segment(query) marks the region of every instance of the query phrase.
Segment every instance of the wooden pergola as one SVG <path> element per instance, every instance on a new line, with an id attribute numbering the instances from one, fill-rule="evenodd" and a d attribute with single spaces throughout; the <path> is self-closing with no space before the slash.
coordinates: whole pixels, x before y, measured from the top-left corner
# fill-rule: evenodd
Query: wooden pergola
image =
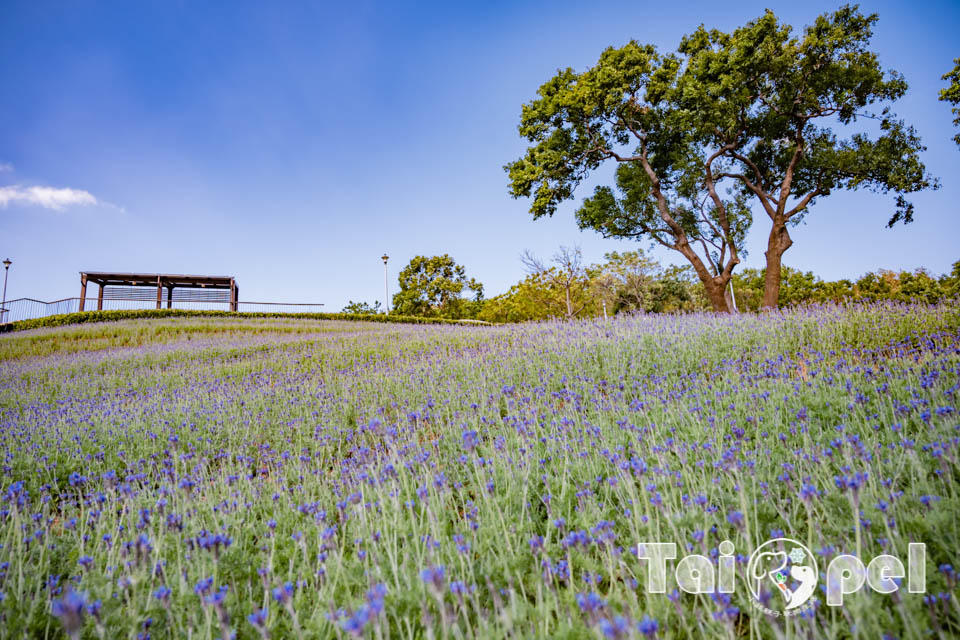
<path id="1" fill-rule="evenodd" d="M 141 294 L 141 290 L 132 288 L 151 288 L 156 290 L 156 308 L 161 310 L 163 301 L 163 290 L 167 291 L 167 308 L 171 308 L 174 301 L 174 289 L 191 289 L 189 294 L 178 296 L 176 301 L 195 302 L 208 302 L 229 304 L 229 311 L 238 311 L 238 288 L 235 278 L 230 276 L 204 276 L 173 274 L 116 273 L 100 272 L 80 272 L 81 286 L 79 310 L 85 311 L 86 292 L 88 283 L 95 283 L 99 286 L 97 310 L 103 310 L 103 299 L 114 300 L 135 300 L 144 301 L 153 300 L 150 293 Z"/>

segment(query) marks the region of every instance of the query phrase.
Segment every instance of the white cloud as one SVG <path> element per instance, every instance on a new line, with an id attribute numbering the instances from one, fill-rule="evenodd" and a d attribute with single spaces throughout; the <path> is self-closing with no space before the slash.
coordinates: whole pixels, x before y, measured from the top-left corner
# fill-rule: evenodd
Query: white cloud
<path id="1" fill-rule="evenodd" d="M 10 172 L 14 171 L 14 167 L 12 163 L 6 162 L 0 162 L 0 173 L 6 172 Z"/>
<path id="2" fill-rule="evenodd" d="M 100 202 L 88 191 L 68 188 L 58 188 L 42 186 L 32 186 L 28 187 L 16 186 L 0 187 L 0 208 L 5 208 L 11 204 L 21 204 L 34 205 L 58 211 L 62 210 L 66 207 L 76 205 L 95 205 Z"/>

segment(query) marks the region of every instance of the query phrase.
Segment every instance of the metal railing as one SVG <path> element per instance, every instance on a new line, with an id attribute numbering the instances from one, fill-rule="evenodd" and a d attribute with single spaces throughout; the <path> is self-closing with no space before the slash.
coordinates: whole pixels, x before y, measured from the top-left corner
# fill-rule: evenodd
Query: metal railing
<path id="1" fill-rule="evenodd" d="M 0 324 L 61 314 L 80 312 L 80 298 L 76 297 L 47 302 L 30 298 L 22 298 L 6 301 L 6 308 L 0 308 Z M 323 303 L 290 303 L 237 301 L 237 313 L 316 313 L 322 311 Z M 174 309 L 213 310 L 230 311 L 230 301 L 188 300 L 179 300 L 174 298 L 170 306 Z M 123 310 L 156 309 L 156 300 L 120 300 L 103 298 L 102 303 L 103 310 Z M 85 301 L 85 312 L 96 311 L 99 299 L 87 297 Z M 164 299 L 162 307 L 167 309 L 167 301 Z"/>

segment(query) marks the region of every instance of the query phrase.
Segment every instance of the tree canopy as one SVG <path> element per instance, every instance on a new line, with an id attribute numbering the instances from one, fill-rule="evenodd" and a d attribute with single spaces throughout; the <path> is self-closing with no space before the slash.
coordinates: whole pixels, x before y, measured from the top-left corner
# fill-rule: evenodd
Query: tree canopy
<path id="1" fill-rule="evenodd" d="M 876 54 L 868 49 L 877 14 L 863 15 L 856 6 L 847 6 L 820 16 L 797 37 L 770 12 L 730 33 L 700 28 L 682 41 L 679 51 L 686 63 L 677 94 L 677 106 L 689 112 L 695 135 L 701 143 L 721 151 L 719 175 L 736 179 L 741 193 L 751 195 L 772 223 L 768 240 L 764 307 L 777 306 L 781 256 L 793 244 L 787 227 L 798 223 L 817 200 L 836 191 L 864 189 L 896 195 L 896 207 L 887 224 L 911 223 L 914 211 L 905 194 L 938 186 L 918 157 L 925 148 L 913 128 L 895 116 L 889 105 L 908 90 L 904 77 L 895 71 L 883 72 Z M 840 125 L 846 137 L 830 127 Z"/>
<path id="2" fill-rule="evenodd" d="M 356 302 L 349 300 L 347 306 L 346 304 L 340 313 L 360 314 L 379 314 L 384 312 L 379 301 L 374 301 L 373 306 L 364 301 Z"/>
<path id="3" fill-rule="evenodd" d="M 949 86 L 941 91 L 939 95 L 939 99 L 954 105 L 951 111 L 955 116 L 953 123 L 956 126 L 960 127 L 960 57 L 954 60 L 955 66 L 951 71 L 943 75 L 941 79 L 950 81 Z M 952 138 L 960 146 L 960 132 Z"/>
<path id="4" fill-rule="evenodd" d="M 748 202 L 755 203 L 771 222 L 766 255 L 764 306 L 775 307 L 779 298 L 781 256 L 792 244 L 788 228 L 798 223 L 817 200 L 839 190 L 867 189 L 896 195 L 896 206 L 886 224 L 910 223 L 914 210 L 906 195 L 937 186 L 919 158 L 924 149 L 914 129 L 894 115 L 889 104 L 904 95 L 908 84 L 897 71 L 884 72 L 869 45 L 877 15 L 863 15 L 856 6 L 845 6 L 831 13 L 821 15 L 798 36 L 770 12 L 729 33 L 702 27 L 682 39 L 676 54 L 660 55 L 653 46 L 631 41 L 622 47 L 606 49 L 595 66 L 581 73 L 565 68 L 538 89 L 538 98 L 523 106 L 519 133 L 532 143 L 523 157 L 507 165 L 513 197 L 530 197 L 533 218 L 553 214 L 587 176 L 607 160 L 618 163 L 615 186 L 603 185 L 577 209 L 578 225 L 612 236 L 652 240 L 681 252 L 696 271 L 715 310 L 726 310 L 723 293 L 742 252 L 743 237 L 751 223 Z"/>
<path id="5" fill-rule="evenodd" d="M 422 256 L 415 256 L 398 276 L 400 290 L 393 297 L 393 314 L 429 317 L 462 318 L 474 317 L 483 298 L 483 285 L 472 278 L 467 278 L 464 266 L 457 264 L 451 256 L 445 255 L 428 257 Z M 472 299 L 464 298 L 465 289 L 473 293 Z"/>

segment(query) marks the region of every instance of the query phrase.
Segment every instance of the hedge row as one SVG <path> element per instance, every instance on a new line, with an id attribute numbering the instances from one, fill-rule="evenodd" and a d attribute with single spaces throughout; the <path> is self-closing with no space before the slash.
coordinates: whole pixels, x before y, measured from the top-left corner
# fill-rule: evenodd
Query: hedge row
<path id="1" fill-rule="evenodd" d="M 52 327 L 83 323 L 116 321 L 129 319 L 185 317 L 279 318 L 325 320 L 336 320 L 416 324 L 462 324 L 462 321 L 437 318 L 376 314 L 314 313 L 248 312 L 239 313 L 217 310 L 147 309 L 145 310 L 116 310 L 92 311 L 52 315 L 39 318 L 17 321 L 0 326 L 0 331 L 17 331 L 45 327 Z"/>

